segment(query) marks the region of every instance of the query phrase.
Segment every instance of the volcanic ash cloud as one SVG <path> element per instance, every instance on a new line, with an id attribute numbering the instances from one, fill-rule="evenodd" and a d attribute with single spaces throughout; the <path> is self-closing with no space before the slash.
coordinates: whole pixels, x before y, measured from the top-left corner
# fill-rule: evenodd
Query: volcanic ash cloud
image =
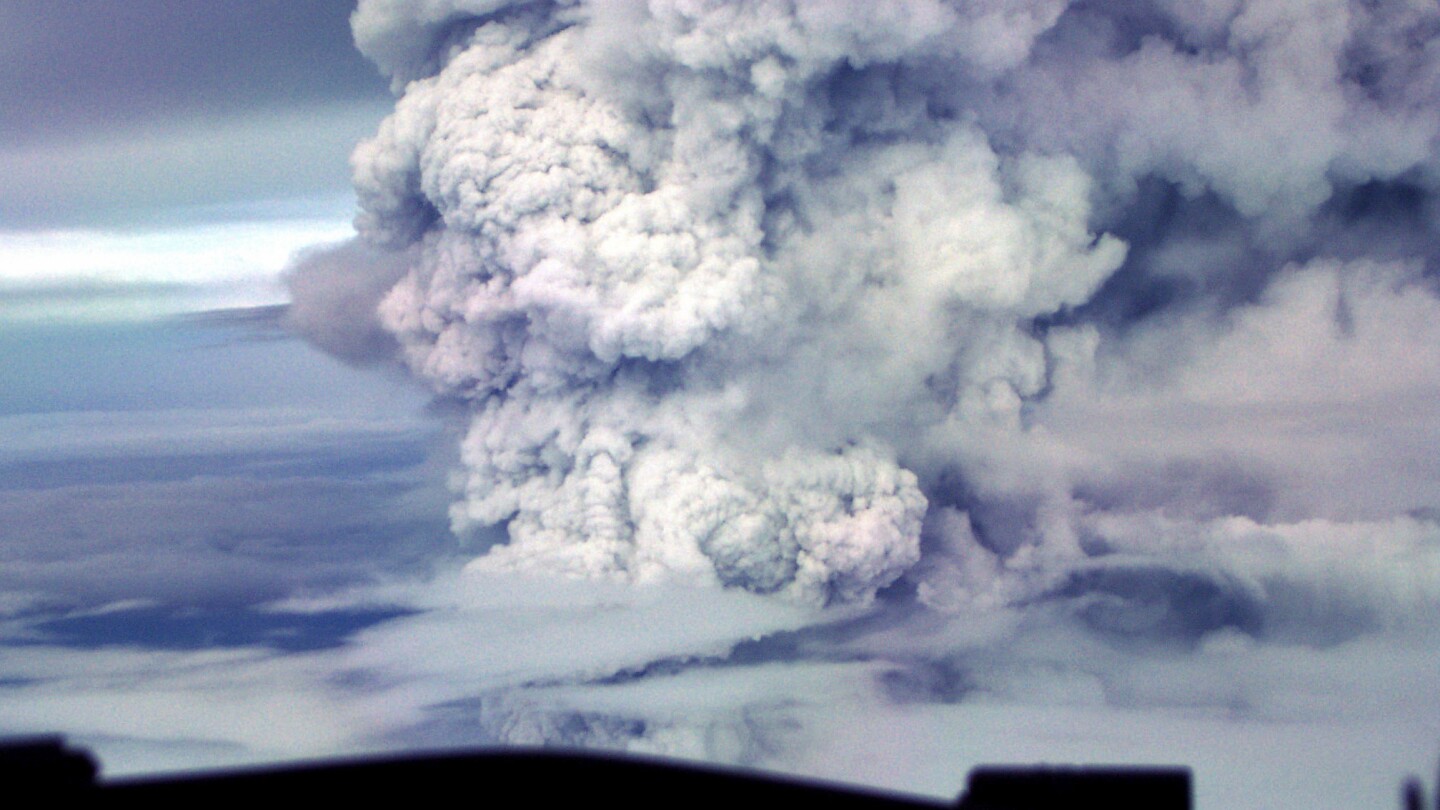
<path id="1" fill-rule="evenodd" d="M 1113 398 L 1098 381 L 1144 374 L 1147 346 L 1180 347 L 1176 362 L 1216 339 L 1229 309 L 1265 305 L 1257 291 L 1304 263 L 1331 257 L 1349 269 L 1376 243 L 1396 246 L 1379 260 L 1411 261 L 1435 244 L 1435 216 L 1413 212 L 1406 226 L 1382 225 L 1367 211 L 1411 188 L 1428 200 L 1437 131 L 1436 12 L 1403 3 L 1073 5 L 964 2 L 530 3 L 362 0 L 353 21 L 358 44 L 392 79 L 399 96 L 393 115 L 353 154 L 361 238 L 399 258 L 375 262 L 380 318 L 410 369 L 468 413 L 454 526 L 463 535 L 503 524 L 509 536 L 475 564 L 483 569 L 556 571 L 630 581 L 675 580 L 733 585 L 813 603 L 864 601 L 912 569 L 921 599 L 949 604 L 959 589 L 982 602 L 1044 592 L 1090 556 L 1085 527 L 1125 496 L 1090 502 L 1074 425 L 1055 434 L 1043 425 Z"/>
<path id="2" fill-rule="evenodd" d="M 995 44 L 972 36 L 966 15 L 940 4 L 781 7 L 763 4 L 456 7 L 431 18 L 378 2 L 362 6 L 355 20 L 359 42 L 405 86 L 393 116 L 354 155 L 363 237 L 395 248 L 418 245 L 418 258 L 379 308 L 412 369 L 474 412 L 463 446 L 464 496 L 452 509 L 457 530 L 507 522 L 510 542 L 491 551 L 481 565 L 651 579 L 678 576 L 823 602 L 867 599 L 917 562 L 926 484 L 907 461 L 946 422 L 1013 418 L 1022 397 L 1038 392 L 1046 376 L 1044 347 L 1023 328 L 1034 317 L 1084 300 L 1124 258 L 1123 245 L 1089 230 L 1089 180 L 1073 159 L 1022 152 L 1000 156 L 968 117 L 933 112 L 928 65 L 996 62 Z"/>

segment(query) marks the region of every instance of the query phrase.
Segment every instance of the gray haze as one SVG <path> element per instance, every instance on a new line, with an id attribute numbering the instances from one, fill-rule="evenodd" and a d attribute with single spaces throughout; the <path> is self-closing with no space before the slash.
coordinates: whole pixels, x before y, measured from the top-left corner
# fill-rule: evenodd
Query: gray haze
<path id="1" fill-rule="evenodd" d="M 162 221 L 224 216 L 215 210 L 298 197 L 345 196 L 344 157 L 354 140 L 373 127 L 387 102 L 383 83 L 355 52 L 345 33 L 344 21 L 354 5 L 344 0 L 197 3 L 180 0 L 140 0 L 118 3 L 64 0 L 43 3 L 2 0 L 0 8 L 0 172 L 7 179 L 0 191 L 0 230 L 84 226 L 152 227 Z"/>

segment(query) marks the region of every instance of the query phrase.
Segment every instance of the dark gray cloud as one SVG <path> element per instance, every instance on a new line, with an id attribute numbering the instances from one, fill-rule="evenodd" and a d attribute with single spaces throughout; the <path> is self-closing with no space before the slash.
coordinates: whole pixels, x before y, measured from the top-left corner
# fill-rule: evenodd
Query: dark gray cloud
<path id="1" fill-rule="evenodd" d="M 366 364 L 397 360 L 400 347 L 394 336 L 383 328 L 378 313 L 379 302 L 406 271 L 406 255 L 377 250 L 356 239 L 338 246 L 313 250 L 299 257 L 287 271 L 286 284 L 292 298 L 284 319 L 286 324 L 297 333 L 334 356 L 353 364 Z"/>
<path id="2" fill-rule="evenodd" d="M 314 107 L 336 102 L 374 102 L 384 93 L 384 79 L 353 49 L 348 26 L 353 0 L 318 0 L 302 3 L 267 0 L 194 4 L 183 0 L 138 0 L 122 3 L 98 3 L 73 0 L 45 3 L 8 0 L 0 5 L 0 101 L 7 113 L 0 125 L 0 141 L 12 147 L 56 140 L 77 140 L 156 121 L 176 122 L 191 118 L 225 117 L 278 109 Z"/>

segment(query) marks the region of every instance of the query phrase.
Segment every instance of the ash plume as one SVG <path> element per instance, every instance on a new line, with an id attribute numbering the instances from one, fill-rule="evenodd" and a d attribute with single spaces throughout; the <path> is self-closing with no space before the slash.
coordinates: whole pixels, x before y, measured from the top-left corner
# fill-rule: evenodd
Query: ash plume
<path id="1" fill-rule="evenodd" d="M 1184 565 L 1230 583 L 1245 564 L 1228 551 L 1239 536 L 1294 536 L 1303 520 L 1360 521 L 1380 535 L 1387 519 L 1411 515 L 1396 560 L 1430 559 L 1431 466 L 1406 467 L 1403 502 L 1357 494 L 1322 515 L 1309 509 L 1342 486 L 1258 440 L 1209 453 L 1203 437 L 1227 435 L 1229 422 L 1198 428 L 1189 401 L 1236 409 L 1287 335 L 1309 335 L 1311 379 L 1385 386 L 1405 369 L 1381 339 L 1386 303 L 1433 312 L 1440 91 L 1440 9 L 1417 2 L 988 2 L 546 2 L 362 0 L 352 21 L 358 45 L 393 81 L 396 110 L 353 155 L 360 237 L 405 262 L 376 311 L 408 367 L 469 412 L 453 526 L 461 534 L 503 524 L 509 535 L 475 565 L 617 578 L 721 583 L 819 604 L 867 600 L 908 573 L 921 600 L 938 608 L 1003 603 L 1074 588 L 1074 571 L 1104 559 L 1184 552 Z M 1364 443 L 1389 427 L 1344 420 L 1297 438 L 1299 448 Z M 1435 408 L 1421 403 L 1408 423 L 1425 441 L 1436 437 Z M 1341 409 L 1300 376 L 1290 393 Z M 1423 368 L 1406 391 L 1431 392 L 1439 374 Z M 1378 368 L 1354 360 L 1356 346 L 1375 347 Z M 1126 439 L 1120 411 L 1151 444 Z M 1297 404 L 1259 384 L 1257 396 Z"/>

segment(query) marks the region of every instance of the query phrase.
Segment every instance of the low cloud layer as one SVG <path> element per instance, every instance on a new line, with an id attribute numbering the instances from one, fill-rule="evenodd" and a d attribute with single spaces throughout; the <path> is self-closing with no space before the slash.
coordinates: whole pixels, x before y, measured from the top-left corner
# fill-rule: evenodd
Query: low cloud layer
<path id="1" fill-rule="evenodd" d="M 0 330 L 0 372 L 15 384 L 0 407 L 0 522 L 6 539 L 0 550 L 0 621 L 20 616 L 42 618 L 119 603 L 162 605 L 167 609 L 243 609 L 300 592 L 374 580 L 378 571 L 424 571 L 444 556 L 445 506 L 439 425 L 419 413 L 423 399 L 385 379 L 363 379 L 290 337 L 272 320 L 238 317 L 215 316 L 144 323 L 12 324 Z M 0 630 L 0 648 L 11 634 Z"/>

